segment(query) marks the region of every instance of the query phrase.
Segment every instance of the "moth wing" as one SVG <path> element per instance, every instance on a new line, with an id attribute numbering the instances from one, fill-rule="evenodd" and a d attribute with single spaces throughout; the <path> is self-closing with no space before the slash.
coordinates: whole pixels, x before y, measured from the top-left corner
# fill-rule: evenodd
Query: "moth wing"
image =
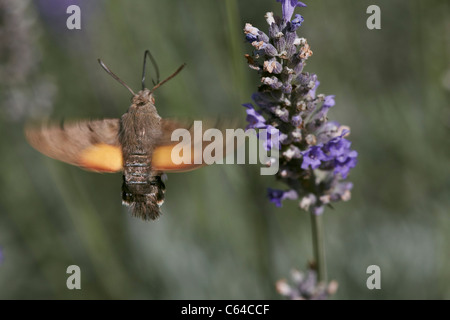
<path id="1" fill-rule="evenodd" d="M 152 157 L 152 166 L 154 170 L 169 172 L 181 172 L 194 170 L 209 164 L 205 160 L 203 156 L 206 149 L 213 150 L 216 159 L 223 159 L 226 154 L 226 150 L 232 150 L 227 145 L 225 130 L 227 127 L 231 128 L 231 122 L 226 123 L 222 121 L 202 121 L 202 125 L 201 129 L 192 123 L 182 122 L 176 120 L 166 119 L 162 119 L 162 135 L 157 147 L 154 149 Z M 211 133 L 210 129 L 216 129 L 214 138 L 209 139 L 212 141 L 203 141 L 206 132 Z M 177 141 L 172 141 L 172 134 L 178 129 L 183 129 L 174 135 L 174 139 L 181 139 Z M 189 135 L 190 139 L 186 139 L 185 134 Z M 214 149 L 213 143 L 218 147 Z"/>
<path id="2" fill-rule="evenodd" d="M 25 130 L 26 137 L 31 146 L 45 155 L 58 160 L 74 165 L 79 166 L 87 170 L 99 172 L 116 172 L 122 170 L 123 166 L 122 151 L 119 141 L 119 135 L 120 125 L 118 119 L 102 119 L 104 120 L 85 121 L 56 124 L 47 123 L 39 126 L 27 126 Z"/>

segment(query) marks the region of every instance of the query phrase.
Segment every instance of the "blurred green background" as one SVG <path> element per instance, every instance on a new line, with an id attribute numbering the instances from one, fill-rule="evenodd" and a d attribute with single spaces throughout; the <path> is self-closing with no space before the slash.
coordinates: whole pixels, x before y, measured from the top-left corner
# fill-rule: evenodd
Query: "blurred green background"
<path id="1" fill-rule="evenodd" d="M 95 59 L 102 58 L 109 67 L 134 89 L 139 89 L 143 51 L 149 47 L 157 60 L 163 77 L 169 75 L 184 61 L 188 66 L 180 75 L 158 91 L 156 104 L 161 116 L 195 119 L 219 116 L 245 121 L 245 112 L 241 104 L 249 101 L 258 84 L 258 75 L 248 68 L 243 55 L 252 49 L 243 40 L 242 30 L 246 21 L 266 31 L 265 11 L 282 12 L 275 0 L 84 1 L 54 0 L 0 0 L 0 251 L 0 299 L 93 299 L 280 299 L 274 283 L 281 278 L 289 278 L 291 268 L 304 269 L 312 256 L 309 216 L 291 202 L 278 209 L 266 199 L 266 187 L 281 187 L 272 177 L 259 176 L 259 165 L 218 165 L 187 173 L 169 175 L 162 217 L 155 222 L 144 222 L 132 217 L 120 203 L 121 175 L 91 173 L 45 157 L 30 147 L 23 136 L 24 123 L 33 119 L 72 119 L 118 117 L 129 107 L 130 94 L 100 68 Z M 299 11 L 306 19 L 298 34 L 307 38 L 314 52 L 305 70 L 317 74 L 322 84 L 317 92 L 336 95 L 336 105 L 329 114 L 329 118 L 351 126 L 353 146 L 359 153 L 359 163 L 348 179 L 354 182 L 352 200 L 325 211 L 326 245 L 329 277 L 339 282 L 338 299 L 450 299 L 450 143 L 450 1 L 420 0 L 376 1 L 382 11 L 382 30 L 366 29 L 366 8 L 375 1 L 348 0 L 315 0 Z M 66 8 L 70 3 L 81 6 L 82 30 L 66 29 Z M 368 290 L 366 268 L 373 263 L 381 267 L 381 290 Z M 68 290 L 66 268 L 73 264 L 80 266 L 82 290 Z"/>

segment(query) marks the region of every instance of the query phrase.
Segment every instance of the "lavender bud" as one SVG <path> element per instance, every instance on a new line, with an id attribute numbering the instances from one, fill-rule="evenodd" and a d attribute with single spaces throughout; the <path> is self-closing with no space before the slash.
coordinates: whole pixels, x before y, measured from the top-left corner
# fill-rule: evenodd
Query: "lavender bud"
<path id="1" fill-rule="evenodd" d="M 290 46 L 286 46 L 286 55 L 287 59 L 289 59 L 295 54 L 297 49 L 296 48 L 293 44 Z"/>
<path id="2" fill-rule="evenodd" d="M 290 31 L 294 31 L 294 32 L 300 27 L 304 20 L 304 19 L 300 14 L 296 14 L 294 19 L 290 22 Z"/>
<path id="3" fill-rule="evenodd" d="M 283 155 L 288 161 L 294 158 L 295 159 L 300 159 L 301 157 L 301 153 L 297 146 L 291 145 L 284 153 L 283 151 Z"/>
<path id="4" fill-rule="evenodd" d="M 277 33 L 274 38 L 277 40 L 278 40 L 284 37 L 284 33 L 280 31 L 278 32 Z"/>
<path id="5" fill-rule="evenodd" d="M 282 50 L 284 51 L 280 52 L 279 57 L 282 59 L 287 60 L 288 58 L 288 52 L 286 50 Z"/>
<path id="6" fill-rule="evenodd" d="M 285 84 L 287 83 L 283 84 L 282 88 L 282 92 L 286 94 L 290 94 L 292 91 L 292 85 L 289 83 Z"/>
<path id="7" fill-rule="evenodd" d="M 258 41 L 262 41 L 266 43 L 269 43 L 270 39 L 269 38 L 264 32 L 260 31 L 258 31 L 258 35 L 257 37 Z"/>
<path id="8" fill-rule="evenodd" d="M 316 81 L 312 80 L 310 80 L 307 86 L 310 90 L 313 90 L 314 89 L 316 85 Z"/>
<path id="9" fill-rule="evenodd" d="M 253 47 L 254 47 L 258 50 L 260 50 L 267 46 L 267 44 L 262 41 L 254 41 L 251 43 Z"/>
<path id="10" fill-rule="evenodd" d="M 289 111 L 287 109 L 283 108 L 277 107 L 275 111 L 275 115 L 280 118 L 283 122 L 288 122 L 289 120 Z"/>
<path id="11" fill-rule="evenodd" d="M 305 139 L 305 141 L 306 141 L 308 145 L 316 145 L 317 141 L 316 137 L 312 134 L 308 134 Z"/>
<path id="12" fill-rule="evenodd" d="M 304 87 L 308 87 L 308 86 L 312 80 L 311 75 L 307 72 L 305 73 L 303 73 L 299 74 L 295 80 L 295 81 L 299 86 Z"/>
<path id="13" fill-rule="evenodd" d="M 303 122 L 302 119 L 300 115 L 296 115 L 294 116 L 293 116 L 291 121 L 292 125 L 296 126 L 294 127 L 299 127 L 302 123 Z"/>
<path id="14" fill-rule="evenodd" d="M 286 280 L 284 279 L 283 279 L 276 282 L 276 289 L 279 294 L 284 295 L 282 296 L 290 297 L 293 292 L 294 292 L 289 285 L 288 285 Z"/>
<path id="15" fill-rule="evenodd" d="M 282 98 L 282 103 L 288 107 L 291 106 L 291 102 L 286 96 L 283 100 Z"/>
<path id="16" fill-rule="evenodd" d="M 298 143 L 301 142 L 302 138 L 302 134 L 300 129 L 298 128 L 294 129 L 291 133 L 292 140 L 294 143 Z"/>
<path id="17" fill-rule="evenodd" d="M 308 59 L 313 53 L 308 43 L 305 43 L 301 48 L 299 53 L 299 57 L 304 60 Z"/>
<path id="18" fill-rule="evenodd" d="M 300 74 L 303 70 L 305 64 L 299 60 L 299 61 L 296 65 L 295 63 L 294 71 L 296 74 Z"/>
<path id="19" fill-rule="evenodd" d="M 279 62 L 275 60 L 270 60 L 272 61 L 264 61 L 264 63 L 263 70 L 269 72 L 269 73 L 280 74 L 282 71 L 282 66 Z"/>
<path id="20" fill-rule="evenodd" d="M 272 44 L 268 43 L 263 49 L 264 49 L 264 52 L 267 56 L 274 57 L 278 55 L 278 53 L 276 49 Z"/>
<path id="21" fill-rule="evenodd" d="M 349 201 L 351 198 L 351 192 L 349 190 L 345 190 L 343 194 L 341 196 L 341 200 L 345 201 Z"/>
<path id="22" fill-rule="evenodd" d="M 327 204 L 331 202 L 331 198 L 330 195 L 324 195 L 320 197 L 320 201 L 324 204 Z"/>
<path id="23" fill-rule="evenodd" d="M 274 76 L 272 77 L 263 77 L 261 80 L 261 82 L 269 86 L 274 89 L 280 89 L 283 84 Z"/>
<path id="24" fill-rule="evenodd" d="M 297 36 L 295 32 L 286 32 L 285 35 L 286 47 L 289 47 L 294 46 L 294 43 Z M 296 48 L 295 49 L 296 51 Z"/>
<path id="25" fill-rule="evenodd" d="M 283 70 L 283 73 L 290 75 L 294 74 L 295 71 L 287 66 L 285 66 Z"/>
<path id="26" fill-rule="evenodd" d="M 274 39 L 276 38 L 276 36 L 280 31 L 280 30 L 277 24 L 275 23 L 274 23 L 270 25 L 269 30 L 269 38 Z"/>
<path id="27" fill-rule="evenodd" d="M 304 38 L 296 38 L 294 41 L 294 45 L 297 46 L 306 44 L 306 39 Z"/>
<path id="28" fill-rule="evenodd" d="M 245 35 L 247 42 L 253 43 L 253 42 L 258 40 L 258 37 L 254 35 L 249 33 L 250 34 L 247 34 Z"/>
<path id="29" fill-rule="evenodd" d="M 274 15 L 273 12 L 267 12 L 265 16 L 266 20 L 269 25 L 269 26 L 275 23 Z"/>
<path id="30" fill-rule="evenodd" d="M 287 178 L 289 175 L 288 171 L 285 169 L 284 169 L 280 171 L 280 176 L 283 178 Z"/>
<path id="31" fill-rule="evenodd" d="M 306 110 L 306 105 L 305 101 L 301 100 L 300 102 L 299 100 L 296 106 L 296 107 L 298 111 L 302 111 Z"/>
<path id="32" fill-rule="evenodd" d="M 316 203 L 317 199 L 315 195 L 311 193 L 307 194 L 309 195 L 303 197 L 300 202 L 299 207 L 307 211 L 309 210 L 310 206 L 312 206 Z"/>
<path id="33" fill-rule="evenodd" d="M 255 27 L 253 27 L 250 23 L 246 23 L 245 27 L 244 28 L 244 33 L 247 34 L 245 35 L 250 34 L 256 37 L 257 35 L 258 37 L 258 33 L 259 29 Z"/>
<path id="34" fill-rule="evenodd" d="M 288 135 L 283 133 L 280 133 L 279 136 L 279 140 L 281 144 L 285 145 L 290 143 L 290 140 Z"/>
<path id="35" fill-rule="evenodd" d="M 350 127 L 346 126 L 342 125 L 344 126 L 339 126 L 339 128 L 336 136 L 341 135 L 342 137 L 346 137 L 350 135 Z"/>
<path id="36" fill-rule="evenodd" d="M 330 121 L 323 123 L 323 125 L 317 129 L 316 134 L 318 138 L 319 143 L 323 143 L 326 142 L 339 135 L 338 131 L 340 126 L 339 122 L 333 121 Z"/>
<path id="37" fill-rule="evenodd" d="M 286 45 L 286 41 L 283 33 L 280 32 L 277 36 L 275 41 L 274 42 L 274 43 L 276 47 L 278 52 L 282 52 L 285 51 Z"/>

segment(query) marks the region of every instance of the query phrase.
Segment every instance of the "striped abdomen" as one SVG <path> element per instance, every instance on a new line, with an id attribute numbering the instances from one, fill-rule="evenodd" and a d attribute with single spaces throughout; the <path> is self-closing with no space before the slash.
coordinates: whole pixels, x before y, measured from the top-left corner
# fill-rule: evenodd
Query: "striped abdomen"
<path id="1" fill-rule="evenodd" d="M 154 175 L 151 168 L 151 157 L 144 152 L 140 153 L 135 153 L 127 155 L 124 159 L 124 166 L 122 190 L 122 197 L 123 203 L 130 206 L 134 215 L 145 220 L 156 219 L 160 214 L 159 207 L 164 203 L 164 193 L 165 187 L 160 175 Z"/>

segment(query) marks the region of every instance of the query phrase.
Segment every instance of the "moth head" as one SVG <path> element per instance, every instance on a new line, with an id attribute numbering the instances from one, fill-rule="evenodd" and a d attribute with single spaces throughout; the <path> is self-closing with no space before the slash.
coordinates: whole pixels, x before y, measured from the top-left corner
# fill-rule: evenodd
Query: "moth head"
<path id="1" fill-rule="evenodd" d="M 153 94 L 152 91 L 146 88 L 134 95 L 132 99 L 132 103 L 138 105 L 144 105 L 149 103 L 153 104 L 155 103 L 155 99 Z"/>

